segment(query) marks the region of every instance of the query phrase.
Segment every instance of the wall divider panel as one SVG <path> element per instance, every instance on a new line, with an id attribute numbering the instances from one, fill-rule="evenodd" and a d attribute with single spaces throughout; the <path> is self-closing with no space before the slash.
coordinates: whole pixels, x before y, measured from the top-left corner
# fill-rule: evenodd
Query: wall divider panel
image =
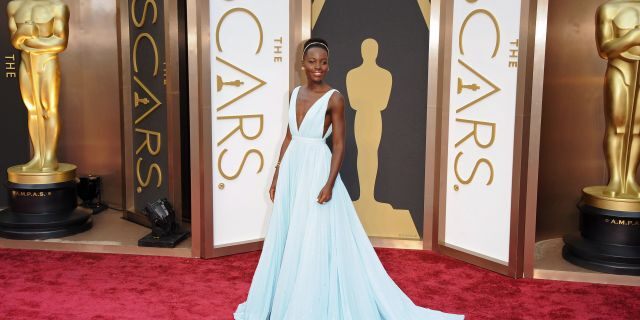
<path id="1" fill-rule="evenodd" d="M 436 77 L 430 78 L 429 86 L 435 88 L 439 95 L 430 97 L 430 105 L 437 116 L 436 136 L 428 147 L 438 150 L 428 162 L 433 161 L 435 187 L 433 209 L 438 213 L 434 220 L 434 247 L 437 251 L 500 273 L 516 277 L 522 276 L 523 267 L 525 218 L 528 208 L 529 149 L 529 132 L 531 109 L 531 75 L 537 1 L 533 0 L 498 2 L 456 0 L 432 2 L 432 21 L 440 21 L 438 57 L 431 57 L 442 68 Z"/>
<path id="2" fill-rule="evenodd" d="M 177 221 L 181 220 L 183 207 L 182 194 L 182 165 L 181 134 L 187 134 L 187 128 L 181 128 L 180 83 L 178 7 L 178 2 L 170 0 L 119 0 L 119 13 L 122 105 L 123 131 L 123 164 L 125 175 L 125 218 L 140 224 L 149 225 L 147 218 L 143 215 L 143 210 L 147 203 L 166 197 L 172 204 L 176 211 Z"/>

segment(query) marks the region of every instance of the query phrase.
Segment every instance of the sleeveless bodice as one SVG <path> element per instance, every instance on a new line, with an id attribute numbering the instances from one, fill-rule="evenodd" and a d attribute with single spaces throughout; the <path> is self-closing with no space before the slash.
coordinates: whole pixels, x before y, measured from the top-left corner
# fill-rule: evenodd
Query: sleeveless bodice
<path id="1" fill-rule="evenodd" d="M 329 100 L 333 93 L 338 90 L 332 89 L 328 91 L 315 102 L 313 104 L 306 113 L 298 128 L 296 117 L 296 112 L 297 98 L 300 87 L 296 87 L 291 95 L 288 120 L 291 134 L 294 139 L 303 138 L 300 140 L 309 139 L 325 139 L 332 133 L 332 128 L 331 124 L 323 136 L 324 126 L 324 121 Z"/>

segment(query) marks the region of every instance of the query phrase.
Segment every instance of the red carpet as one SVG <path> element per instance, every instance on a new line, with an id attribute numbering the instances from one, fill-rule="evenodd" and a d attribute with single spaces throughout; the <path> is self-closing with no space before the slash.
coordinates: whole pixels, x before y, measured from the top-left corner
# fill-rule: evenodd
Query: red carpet
<path id="1" fill-rule="evenodd" d="M 259 256 L 257 252 L 210 260 L 118 255 L 0 249 L 0 319 L 136 319 L 231 319 L 236 305 L 244 300 Z M 640 319 L 640 287 L 631 287 L 534 280 L 514 280 L 429 252 L 406 250 L 378 249 L 379 256 L 391 276 L 416 304 L 448 312 L 465 314 L 468 319 L 600 319 L 604 320 L 625 319 Z"/>

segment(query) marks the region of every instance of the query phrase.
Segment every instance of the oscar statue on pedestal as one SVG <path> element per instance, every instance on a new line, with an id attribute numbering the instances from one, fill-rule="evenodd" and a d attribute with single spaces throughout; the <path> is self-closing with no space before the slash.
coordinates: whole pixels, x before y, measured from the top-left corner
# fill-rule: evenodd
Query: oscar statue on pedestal
<path id="1" fill-rule="evenodd" d="M 593 186 L 584 188 L 580 208 L 580 235 L 570 235 L 565 237 L 564 257 L 575 264 L 591 269 L 611 273 L 640 275 L 640 187 L 636 181 L 636 177 L 640 156 L 640 117 L 638 110 L 640 81 L 640 0 L 610 0 L 599 7 L 596 16 L 596 38 L 599 55 L 608 61 L 604 84 L 604 103 L 606 126 L 604 149 L 610 182 L 605 186 Z"/>
<path id="2" fill-rule="evenodd" d="M 0 212 L 0 236 L 19 239 L 38 239 L 59 237 L 85 231 L 91 227 L 90 215 L 77 208 L 76 185 L 75 179 L 76 165 L 57 162 L 56 151 L 60 127 L 58 109 L 61 76 L 58 54 L 67 48 L 69 29 L 69 11 L 67 5 L 58 0 L 15 0 L 8 3 L 7 10 L 12 45 L 21 52 L 21 61 L 19 69 L 20 92 L 28 112 L 28 128 L 33 150 L 33 157 L 28 163 L 8 168 L 9 209 Z"/>

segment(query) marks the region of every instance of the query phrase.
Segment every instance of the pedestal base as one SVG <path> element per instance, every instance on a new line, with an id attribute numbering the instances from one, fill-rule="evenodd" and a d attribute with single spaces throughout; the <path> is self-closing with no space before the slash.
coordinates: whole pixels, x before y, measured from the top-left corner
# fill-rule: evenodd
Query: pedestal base
<path id="1" fill-rule="evenodd" d="M 86 231 L 92 227 L 91 213 L 87 210 L 82 208 L 77 208 L 70 213 L 54 214 L 28 214 L 12 212 L 9 208 L 0 212 L 0 237 L 12 239 L 25 240 L 37 240 L 63 237 Z"/>
<path id="2" fill-rule="evenodd" d="M 73 179 L 68 181 L 51 183 L 17 183 L 18 178 L 25 178 L 16 173 L 12 180 L 7 184 L 9 195 L 9 208 L 0 212 L 0 237 L 23 240 L 46 239 L 68 236 L 88 230 L 92 227 L 91 211 L 83 208 L 77 208 L 76 184 Z M 62 174 L 57 172 L 51 175 L 55 178 Z M 44 175 L 40 175 L 39 178 L 50 179 Z M 32 177 L 27 176 L 28 180 Z"/>
<path id="3" fill-rule="evenodd" d="M 172 234 L 160 237 L 154 237 L 152 233 L 149 234 L 142 238 L 138 242 L 138 246 L 149 247 L 153 247 L 174 248 L 177 244 L 185 239 L 190 235 L 190 231 L 179 230 Z"/>
<path id="4" fill-rule="evenodd" d="M 564 236 L 565 247 L 563 249 L 563 257 L 570 262 L 585 268 L 608 273 L 628 275 L 640 275 L 640 212 L 612 210 L 616 204 L 612 200 L 600 198 L 600 202 L 595 203 L 588 201 L 590 195 L 586 195 L 578 206 L 580 213 L 580 233 Z M 629 201 L 624 204 L 624 209 L 634 208 L 635 203 Z M 603 205 L 598 208 L 594 205 Z"/>
<path id="5" fill-rule="evenodd" d="M 636 246 L 623 246 L 598 243 L 590 241 L 584 238 L 579 234 L 572 234 L 564 237 L 565 246 L 562 253 L 564 258 L 574 264 L 592 270 L 608 273 L 624 275 L 640 275 L 640 247 Z"/>
<path id="6" fill-rule="evenodd" d="M 376 201 L 372 199 L 362 199 L 362 198 L 353 202 L 356 211 L 368 236 L 373 237 L 381 237 L 419 240 L 420 238 L 416 226 L 408 210 L 396 209 L 389 204 Z"/>

